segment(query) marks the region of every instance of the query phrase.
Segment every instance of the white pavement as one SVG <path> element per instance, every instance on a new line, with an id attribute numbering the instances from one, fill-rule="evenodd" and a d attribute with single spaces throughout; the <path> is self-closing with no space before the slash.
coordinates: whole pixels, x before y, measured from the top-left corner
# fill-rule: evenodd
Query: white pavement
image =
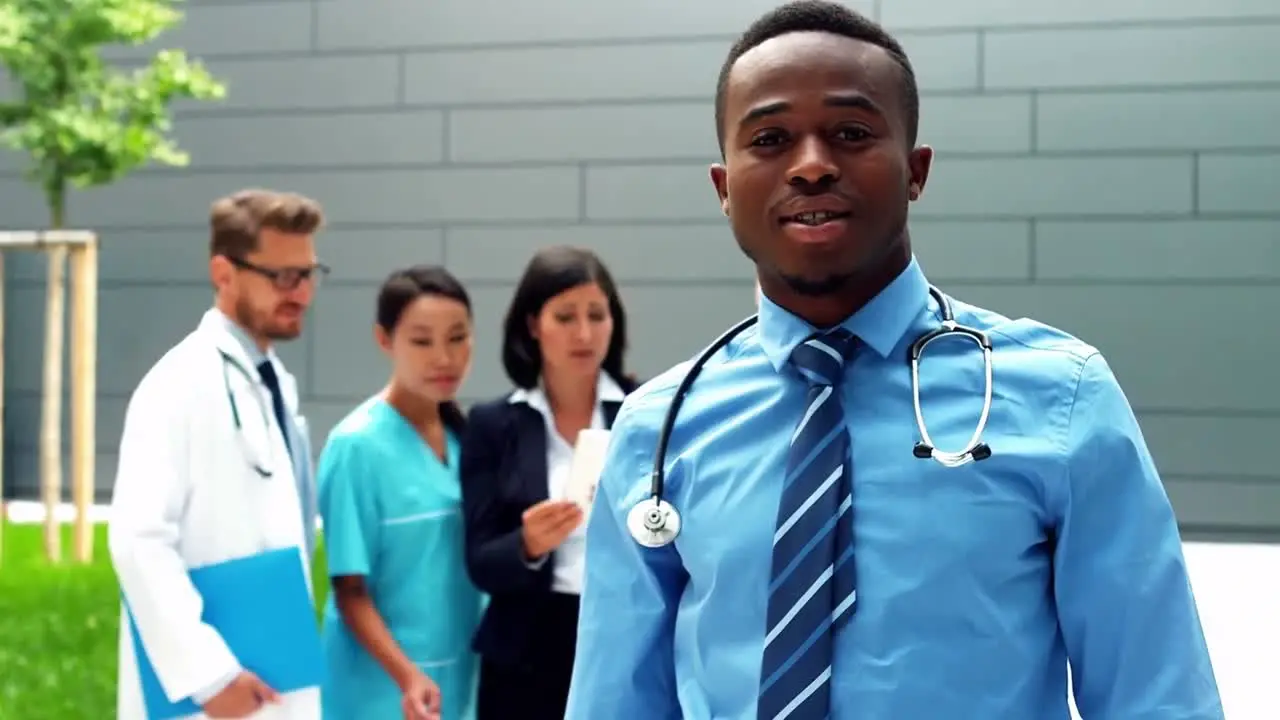
<path id="1" fill-rule="evenodd" d="M 42 504 L 34 501 L 12 501 L 4 504 L 5 514 L 7 521 L 17 524 L 34 524 L 43 522 L 46 513 Z M 58 506 L 55 516 L 60 522 L 69 523 L 74 522 L 76 515 L 74 504 L 65 503 Z M 90 509 L 89 516 L 91 521 L 96 524 L 106 523 L 110 508 L 104 505 L 92 505 Z"/>

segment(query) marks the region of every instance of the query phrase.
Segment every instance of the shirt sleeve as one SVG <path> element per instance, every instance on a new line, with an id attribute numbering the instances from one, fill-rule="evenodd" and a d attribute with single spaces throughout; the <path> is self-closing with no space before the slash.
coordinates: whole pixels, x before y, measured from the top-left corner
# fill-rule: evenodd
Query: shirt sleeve
<path id="1" fill-rule="evenodd" d="M 240 671 L 232 671 L 227 673 L 216 681 L 192 694 L 191 698 L 198 704 L 202 706 L 206 705 L 219 694 L 230 686 L 240 675 Z"/>
<path id="2" fill-rule="evenodd" d="M 368 451 L 362 449 L 354 439 L 346 436 L 332 436 L 322 451 L 318 468 L 319 508 L 323 523 L 327 566 L 330 577 L 349 576 L 368 576 L 372 570 L 373 550 L 378 547 L 378 537 L 381 527 L 380 507 L 376 501 L 377 477 L 369 471 Z"/>
<path id="3" fill-rule="evenodd" d="M 638 544 L 627 531 L 626 518 L 635 502 L 647 496 L 653 445 L 637 438 L 636 420 L 625 403 L 614 426 L 607 456 L 586 532 L 585 577 L 580 609 L 576 658 L 565 720 L 591 720 L 626 716 L 644 707 L 644 716 L 656 720 L 678 720 L 682 717 L 676 693 L 674 654 L 674 631 L 677 609 L 687 578 L 674 544 L 659 548 L 647 548 Z M 635 492 L 642 482 L 645 493 Z"/>
<path id="4" fill-rule="evenodd" d="M 1060 623 L 1072 668 L 1075 700 L 1082 720 L 1222 720 L 1223 710 L 1186 568 L 1176 517 L 1128 401 L 1103 356 L 1094 353 L 1082 368 L 1068 427 L 1066 477 L 1057 501 L 1055 591 Z"/>

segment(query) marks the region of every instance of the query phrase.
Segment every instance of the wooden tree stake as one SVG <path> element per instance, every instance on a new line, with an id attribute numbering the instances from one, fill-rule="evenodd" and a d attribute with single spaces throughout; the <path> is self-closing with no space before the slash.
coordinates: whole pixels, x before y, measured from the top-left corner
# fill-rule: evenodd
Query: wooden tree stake
<path id="1" fill-rule="evenodd" d="M 96 442 L 95 438 L 98 292 L 98 244 L 94 242 L 75 247 L 71 253 L 72 276 L 72 303 L 71 390 L 72 442 L 71 457 L 73 492 L 76 513 L 74 531 L 76 558 L 79 563 L 90 563 L 93 557 L 94 532 L 90 517 L 95 491 Z"/>

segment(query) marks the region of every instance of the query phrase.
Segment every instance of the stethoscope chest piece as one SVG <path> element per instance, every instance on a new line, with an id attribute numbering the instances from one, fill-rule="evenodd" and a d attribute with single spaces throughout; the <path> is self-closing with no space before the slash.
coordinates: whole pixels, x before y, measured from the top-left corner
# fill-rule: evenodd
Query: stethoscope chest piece
<path id="1" fill-rule="evenodd" d="M 627 521 L 628 530 L 636 542 L 644 547 L 659 548 L 670 544 L 675 540 L 681 530 L 681 519 L 677 510 L 665 500 L 654 498 L 647 498 L 634 505 L 628 514 Z"/>

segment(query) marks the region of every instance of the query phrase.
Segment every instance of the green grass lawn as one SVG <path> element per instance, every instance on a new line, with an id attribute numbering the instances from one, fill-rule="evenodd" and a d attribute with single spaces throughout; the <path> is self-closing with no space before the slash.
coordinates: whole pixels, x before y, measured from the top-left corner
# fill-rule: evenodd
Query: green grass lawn
<path id="1" fill-rule="evenodd" d="M 104 720 L 115 715 L 117 645 L 119 620 L 119 589 L 107 556 L 105 525 L 97 527 L 94 562 L 83 566 L 68 561 L 52 566 L 43 559 L 43 530 L 40 525 L 4 525 L 3 557 L 0 561 L 0 720 Z M 317 553 L 315 578 L 325 578 L 323 553 Z M 72 528 L 64 526 L 64 554 L 72 549 Z M 326 582 L 317 582 L 317 607 L 321 608 Z"/>

